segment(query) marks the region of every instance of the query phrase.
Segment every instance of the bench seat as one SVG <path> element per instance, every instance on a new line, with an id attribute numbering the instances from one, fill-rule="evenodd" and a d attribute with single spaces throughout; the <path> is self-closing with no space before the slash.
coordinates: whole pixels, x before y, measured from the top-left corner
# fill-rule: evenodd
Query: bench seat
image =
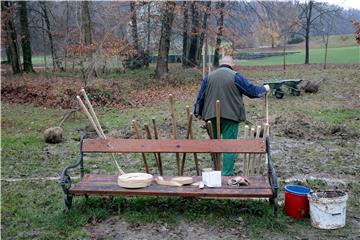
<path id="1" fill-rule="evenodd" d="M 121 187 L 117 184 L 117 176 L 111 175 L 104 175 L 86 174 L 80 182 L 72 186 L 69 190 L 70 193 L 74 195 L 113 195 L 142 196 L 168 196 L 191 197 L 196 197 L 217 198 L 221 197 L 228 198 L 242 198 L 246 197 L 263 198 L 269 198 L 273 196 L 273 193 L 267 177 L 263 176 L 251 176 L 247 177 L 250 182 L 250 186 L 232 187 L 228 186 L 227 181 L 230 177 L 222 177 L 222 187 L 212 188 L 204 187 L 202 190 L 195 186 L 185 186 L 179 187 L 159 185 L 154 181 L 149 187 L 136 189 L 129 189 Z M 193 182 L 202 181 L 200 176 L 193 176 Z M 172 178 L 164 176 L 164 180 Z"/>

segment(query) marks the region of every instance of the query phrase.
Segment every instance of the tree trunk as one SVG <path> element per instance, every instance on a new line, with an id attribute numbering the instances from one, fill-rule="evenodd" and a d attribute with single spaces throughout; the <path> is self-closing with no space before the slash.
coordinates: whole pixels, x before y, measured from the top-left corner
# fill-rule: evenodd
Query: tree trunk
<path id="1" fill-rule="evenodd" d="M 46 48 L 45 34 L 44 19 L 42 19 L 42 34 L 43 48 L 43 52 L 44 64 L 44 68 L 46 72 L 47 70 L 47 60 L 46 53 L 47 55 Z"/>
<path id="2" fill-rule="evenodd" d="M 33 66 L 32 63 L 32 54 L 30 36 L 28 25 L 27 6 L 27 2 L 25 1 L 19 1 L 20 9 L 20 18 L 21 38 L 21 43 L 23 55 L 23 62 L 24 68 L 23 68 L 25 72 L 34 72 Z"/>
<path id="3" fill-rule="evenodd" d="M 156 78 L 160 79 L 161 78 L 166 77 L 166 76 L 168 72 L 168 57 L 170 46 L 171 33 L 173 20 L 174 18 L 174 12 L 176 3 L 174 2 L 166 1 L 168 2 L 164 2 L 164 8 L 161 21 L 162 23 L 160 41 L 159 45 L 158 58 L 155 73 Z"/>
<path id="4" fill-rule="evenodd" d="M 183 42 L 182 61 L 182 65 L 183 67 L 187 67 L 189 66 L 188 57 L 189 50 L 188 47 L 188 41 L 189 23 L 189 17 L 188 13 L 189 9 L 189 2 L 185 1 L 183 3 L 183 15 L 184 19 L 183 26 Z"/>
<path id="5" fill-rule="evenodd" d="M 20 64 L 20 60 L 18 52 L 17 39 L 17 35 L 14 26 L 13 21 L 12 8 L 11 10 L 12 4 L 12 2 L 8 1 L 4 1 L 6 2 L 1 2 L 1 13 L 2 27 L 4 28 L 6 35 L 6 47 L 8 58 L 11 64 L 12 68 L 13 74 L 16 74 L 21 72 Z"/>
<path id="6" fill-rule="evenodd" d="M 308 7 L 308 9 L 306 19 L 305 37 L 305 64 L 309 64 L 309 47 L 310 31 L 311 23 L 312 13 L 313 1 L 310 1 Z"/>
<path id="7" fill-rule="evenodd" d="M 11 52 L 10 45 L 8 43 L 6 39 L 5 53 L 6 51 L 6 63 L 9 64 L 11 63 Z"/>
<path id="8" fill-rule="evenodd" d="M 91 22 L 89 6 L 89 2 L 87 1 L 81 1 L 81 27 L 82 37 L 81 41 L 86 45 L 91 44 L 92 42 L 91 26 Z"/>
<path id="9" fill-rule="evenodd" d="M 206 7 L 206 10 L 203 16 L 202 27 L 202 28 L 199 40 L 199 45 L 197 53 L 197 62 L 200 62 L 202 49 L 203 49 L 204 39 L 206 35 L 207 29 L 207 20 L 210 13 L 211 5 L 211 1 L 206 1 L 208 2 L 203 2 Z"/>
<path id="10" fill-rule="evenodd" d="M 66 5 L 66 28 L 65 32 L 66 30 L 65 37 L 65 43 L 67 46 L 68 41 L 69 31 L 69 24 L 70 12 L 69 7 L 69 3 L 67 0 Z M 64 71 L 67 71 L 67 50 L 65 47 L 64 52 Z"/>
<path id="11" fill-rule="evenodd" d="M 136 7 L 136 3 L 135 1 L 131 1 L 130 3 L 131 19 L 131 30 L 133 42 L 133 45 L 136 50 L 137 51 L 139 52 L 140 51 L 139 46 L 139 42 L 137 28 L 137 20 Z"/>
<path id="12" fill-rule="evenodd" d="M 225 6 L 225 2 L 222 1 L 217 3 L 217 9 L 220 10 L 220 15 L 217 19 L 217 34 L 215 50 L 214 55 L 214 59 L 213 63 L 214 67 L 218 67 L 219 65 L 219 57 L 220 53 L 219 53 L 221 45 L 221 40 L 223 32 L 223 25 L 224 15 L 223 11 Z"/>
<path id="13" fill-rule="evenodd" d="M 149 58 L 150 55 L 150 45 L 151 29 L 151 2 L 148 2 L 147 5 L 147 36 L 146 49 L 146 53 Z"/>
<path id="14" fill-rule="evenodd" d="M 197 4 L 196 0 L 194 3 L 193 1 L 191 7 L 192 21 L 191 38 L 191 42 L 189 52 L 189 64 L 191 67 L 198 66 L 199 64 L 197 60 L 198 43 L 199 39 L 199 28 L 200 24 L 199 17 L 199 11 L 197 7 L 198 2 Z"/>
<path id="15" fill-rule="evenodd" d="M 50 22 L 48 15 L 48 11 L 47 9 L 46 2 L 43 1 L 39 3 L 43 12 L 43 16 L 46 26 L 46 28 L 49 40 L 51 53 L 52 57 L 53 65 L 53 69 L 54 71 L 60 69 L 61 69 L 61 67 L 56 51 L 54 47 L 53 35 L 52 34 Z"/>
<path id="16" fill-rule="evenodd" d="M 283 70 L 286 70 L 286 45 L 287 39 L 285 35 L 284 37 L 284 38 L 283 42 L 284 40 L 283 45 Z"/>

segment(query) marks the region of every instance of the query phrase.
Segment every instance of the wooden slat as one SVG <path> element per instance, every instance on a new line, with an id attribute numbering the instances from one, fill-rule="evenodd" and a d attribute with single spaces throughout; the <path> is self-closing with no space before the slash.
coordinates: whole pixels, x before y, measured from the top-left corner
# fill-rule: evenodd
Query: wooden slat
<path id="1" fill-rule="evenodd" d="M 184 153 L 182 152 L 197 153 L 266 153 L 265 141 L 261 139 L 233 140 L 166 140 L 162 139 L 157 140 L 137 139 L 84 139 L 83 152 L 102 153 L 141 153 L 145 152 L 148 153 L 152 152 L 165 153 Z"/>
<path id="2" fill-rule="evenodd" d="M 139 195 L 156 196 L 171 196 L 194 197 L 230 197 L 234 198 L 253 197 L 265 197 L 267 198 L 272 196 L 270 185 L 266 177 L 260 176 L 249 176 L 250 186 L 232 187 L 228 186 L 227 183 L 228 177 L 222 177 L 222 188 L 209 188 L 199 189 L 198 187 L 192 186 L 174 187 L 159 185 L 153 182 L 152 185 L 146 188 L 134 189 L 129 189 L 123 188 L 117 185 L 117 176 L 95 175 L 86 175 L 79 183 L 71 187 L 70 193 L 76 195 L 90 194 L 103 195 L 122 195 L 135 196 Z M 201 180 L 201 176 L 193 177 L 194 182 Z M 172 177 L 164 177 L 166 180 Z"/>

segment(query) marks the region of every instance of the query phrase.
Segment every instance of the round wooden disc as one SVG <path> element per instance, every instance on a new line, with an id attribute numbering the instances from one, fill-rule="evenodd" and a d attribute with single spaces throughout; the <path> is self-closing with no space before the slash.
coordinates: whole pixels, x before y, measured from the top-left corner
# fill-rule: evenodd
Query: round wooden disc
<path id="1" fill-rule="evenodd" d="M 153 177 L 151 174 L 143 173 L 127 173 L 129 174 L 124 174 L 118 177 L 118 185 L 125 188 L 141 188 L 146 187 L 150 185 L 153 179 Z"/>

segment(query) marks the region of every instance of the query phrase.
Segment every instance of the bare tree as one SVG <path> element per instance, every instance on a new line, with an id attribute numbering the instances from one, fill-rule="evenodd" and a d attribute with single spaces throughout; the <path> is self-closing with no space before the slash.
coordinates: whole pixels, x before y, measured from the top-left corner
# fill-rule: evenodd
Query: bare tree
<path id="1" fill-rule="evenodd" d="M 309 64 L 309 46 L 310 34 L 314 24 L 321 16 L 328 14 L 336 10 L 329 8 L 327 4 L 325 3 L 316 2 L 313 0 L 308 0 L 310 1 L 306 1 L 303 3 L 299 3 L 298 5 L 300 10 L 299 19 L 299 24 L 303 31 L 298 33 L 303 35 L 305 39 L 305 64 Z"/>
<path id="2" fill-rule="evenodd" d="M 219 60 L 220 52 L 219 54 L 222 39 L 223 31 L 224 13 L 225 3 L 224 1 L 221 1 L 217 3 L 216 8 L 219 12 L 219 16 L 217 18 L 217 29 L 216 46 L 215 48 L 213 65 L 215 67 L 219 66 Z"/>
<path id="3" fill-rule="evenodd" d="M 183 4 L 183 37 L 182 56 L 182 66 L 184 67 L 188 67 L 189 65 L 188 58 L 188 54 L 189 50 L 188 47 L 188 43 L 189 21 L 189 8 L 190 2 L 186 1 L 184 1 Z"/>
<path id="4" fill-rule="evenodd" d="M 156 78 L 162 78 L 166 76 L 168 72 L 168 57 L 170 46 L 170 42 L 172 26 L 173 21 L 174 17 L 174 12 L 176 3 L 168 1 L 163 3 L 164 5 L 162 12 L 161 23 L 162 23 L 161 28 L 161 33 L 159 46 L 158 57 L 155 73 Z"/>
<path id="5" fill-rule="evenodd" d="M 211 1 L 206 1 L 208 2 L 203 2 L 203 3 L 206 8 L 204 14 L 203 13 L 202 27 L 199 39 L 199 45 L 197 51 L 197 62 L 199 63 L 201 60 L 201 54 L 203 47 L 205 37 L 206 31 L 207 33 L 208 18 L 210 14 L 211 6 Z"/>
<path id="6" fill-rule="evenodd" d="M 47 3 L 45 1 L 41 1 L 40 4 L 41 9 L 42 11 L 42 15 L 46 25 L 46 32 L 47 32 L 50 45 L 51 52 L 53 65 L 53 69 L 55 70 L 62 69 L 60 63 L 56 50 L 54 46 L 53 36 L 51 28 L 50 21 L 48 15 Z"/>
<path id="7" fill-rule="evenodd" d="M 92 43 L 91 23 L 90 11 L 89 6 L 89 2 L 87 1 L 81 1 L 81 32 L 82 40 L 81 38 L 82 43 L 86 44 L 87 45 Z"/>
<path id="8" fill-rule="evenodd" d="M 197 60 L 197 56 L 199 37 L 200 19 L 199 14 L 199 10 L 197 6 L 198 2 L 197 1 L 193 1 L 191 5 L 192 26 L 191 31 L 191 36 L 189 52 L 189 59 L 190 65 L 191 67 L 196 66 L 200 65 L 199 64 Z"/>
<path id="9" fill-rule="evenodd" d="M 149 58 L 150 54 L 150 45 L 151 29 L 151 2 L 148 2 L 147 5 L 147 33 L 146 50 L 146 54 Z"/>
<path id="10" fill-rule="evenodd" d="M 131 1 L 130 3 L 131 19 L 131 29 L 133 44 L 135 49 L 139 52 L 140 50 L 139 45 L 139 41 L 137 27 L 137 16 L 136 3 L 135 1 Z"/>
<path id="11" fill-rule="evenodd" d="M 30 34 L 28 24 L 27 6 L 27 2 L 25 1 L 19 1 L 20 9 L 19 15 L 20 17 L 21 40 L 21 43 L 23 55 L 23 70 L 26 72 L 34 72 L 33 66 L 32 63 L 32 51 L 31 47 Z"/>
<path id="12" fill-rule="evenodd" d="M 17 37 L 17 36 L 13 22 L 12 3 L 11 1 L 2 1 L 1 4 L 1 10 L 2 26 L 5 32 L 6 38 L 6 49 L 8 57 L 8 60 L 11 64 L 13 73 L 16 74 L 21 72 L 20 65 L 20 59 L 18 54 Z"/>
<path id="13" fill-rule="evenodd" d="M 322 41 L 324 45 L 325 49 L 324 56 L 324 60 L 323 69 L 326 69 L 327 67 L 327 58 L 328 52 L 329 36 L 334 29 L 334 21 L 335 17 L 333 16 L 334 17 L 330 17 L 330 19 L 322 19 L 321 18 L 323 27 L 321 37 L 322 35 Z"/>

